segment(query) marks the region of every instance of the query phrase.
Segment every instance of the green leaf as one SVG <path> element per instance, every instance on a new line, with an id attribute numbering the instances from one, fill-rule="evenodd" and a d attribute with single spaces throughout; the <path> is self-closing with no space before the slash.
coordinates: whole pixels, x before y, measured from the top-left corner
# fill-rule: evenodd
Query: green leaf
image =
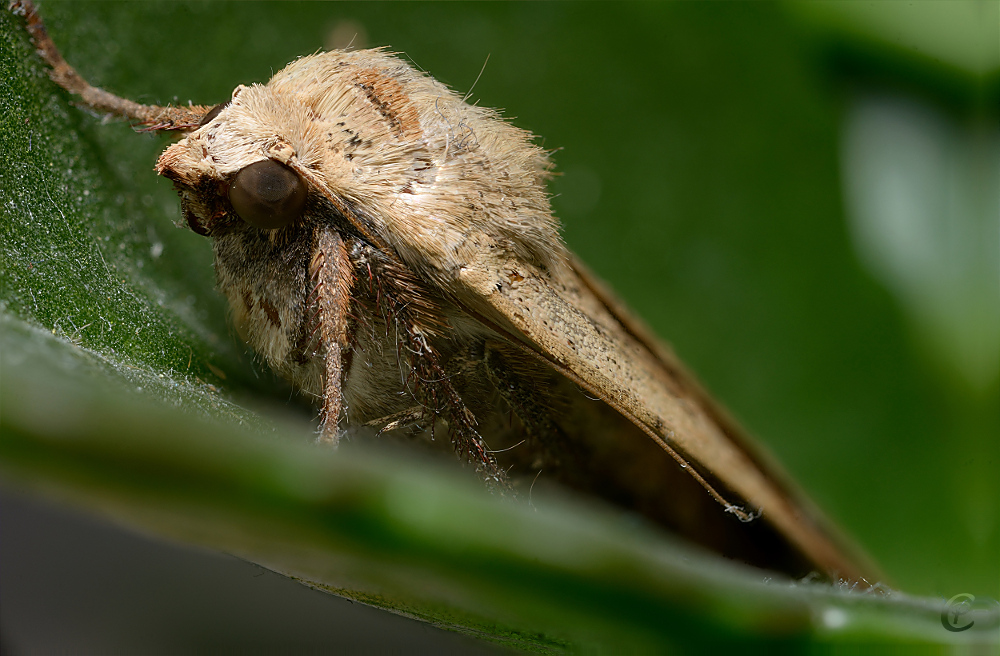
<path id="1" fill-rule="evenodd" d="M 765 574 L 702 554 L 618 514 L 566 497 L 535 508 L 488 495 L 480 483 L 456 467 L 361 443 L 330 453 L 311 445 L 310 410 L 283 404 L 289 390 L 259 368 L 227 329 L 224 304 L 212 287 L 210 244 L 186 230 L 175 230 L 176 198 L 150 168 L 165 140 L 94 120 L 51 82 L 16 17 L 0 11 L 0 247 L 3 252 L 0 309 L 0 471 L 7 482 L 33 489 L 163 536 L 226 551 L 329 592 L 525 651 L 711 651 L 731 644 L 748 649 L 825 652 L 864 643 L 947 654 L 957 642 L 995 644 L 996 611 L 978 615 L 976 630 L 952 633 L 940 626 L 945 602 L 893 593 L 863 595 L 834 587 L 767 579 Z M 108 5 L 78 9 L 52 4 L 51 32 L 95 84 L 119 61 L 102 43 L 141 53 L 142 32 L 127 29 L 135 15 L 172 24 L 174 36 L 208 11 L 227 15 L 213 39 L 267 39 L 255 30 L 263 19 L 245 5 Z M 210 104 L 254 74 L 229 69 L 190 76 L 190 89 L 161 88 L 158 93 L 218 94 L 193 100 Z M 116 91 L 145 99 L 160 72 L 118 71 Z M 171 52 L 177 69 L 209 67 L 195 52 Z M 275 67 L 307 49 L 292 43 L 272 62 Z M 311 24 L 281 14 L 276 30 Z"/>

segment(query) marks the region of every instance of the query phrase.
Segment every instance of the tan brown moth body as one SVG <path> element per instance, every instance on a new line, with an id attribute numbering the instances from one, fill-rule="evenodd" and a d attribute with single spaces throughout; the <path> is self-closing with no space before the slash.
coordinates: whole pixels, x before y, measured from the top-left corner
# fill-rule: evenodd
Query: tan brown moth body
<path id="1" fill-rule="evenodd" d="M 864 573 L 803 499 L 793 492 L 660 343 L 596 281 L 562 243 L 544 186 L 552 163 L 527 133 L 502 121 L 493 111 L 469 105 L 446 87 L 383 50 L 335 51 L 303 57 L 276 74 L 266 85 L 240 86 L 218 107 L 163 108 L 138 105 L 89 86 L 60 58 L 29 2 L 16 2 L 57 82 L 96 109 L 121 114 L 153 128 L 184 133 L 160 157 L 155 170 L 175 182 L 187 224 L 212 240 L 219 286 L 228 299 L 239 332 L 271 367 L 321 404 L 321 441 L 335 443 L 346 426 L 368 425 L 423 436 L 448 433 L 454 446 L 495 486 L 509 490 L 539 475 L 638 512 L 673 531 L 729 557 L 799 576 L 814 571 L 859 581 Z"/>

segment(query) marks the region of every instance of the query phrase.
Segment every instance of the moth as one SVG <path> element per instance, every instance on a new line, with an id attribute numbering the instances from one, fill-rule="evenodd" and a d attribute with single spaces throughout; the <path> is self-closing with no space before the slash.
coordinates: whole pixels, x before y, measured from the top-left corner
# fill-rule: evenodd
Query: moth
<path id="1" fill-rule="evenodd" d="M 320 418 L 319 441 L 333 445 L 351 425 L 401 432 L 418 440 L 447 442 L 496 489 L 514 492 L 541 477 L 638 513 L 677 534 L 729 558 L 796 576 L 812 573 L 859 582 L 871 571 L 709 396 L 671 352 L 565 247 L 545 189 L 553 164 L 528 133 L 502 120 L 494 111 L 471 105 L 445 86 L 383 50 L 333 51 L 301 57 L 262 85 L 236 86 L 229 99 L 215 106 L 164 107 L 134 103 L 88 84 L 62 58 L 29 0 L 14 1 L 56 83 L 95 111 L 123 116 L 149 130 L 180 134 L 155 163 L 156 172 L 174 182 L 187 226 L 212 241 L 218 286 L 227 298 L 237 331 L 271 368 L 318 402 Z"/>

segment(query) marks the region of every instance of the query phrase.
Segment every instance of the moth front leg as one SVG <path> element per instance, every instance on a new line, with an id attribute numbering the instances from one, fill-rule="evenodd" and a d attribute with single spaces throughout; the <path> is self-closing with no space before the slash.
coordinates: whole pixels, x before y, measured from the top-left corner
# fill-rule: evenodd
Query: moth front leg
<path id="1" fill-rule="evenodd" d="M 316 317 L 320 341 L 320 350 L 324 359 L 323 374 L 323 400 L 322 404 L 319 442 L 336 446 L 339 440 L 339 421 L 343 406 L 342 386 L 345 372 L 345 353 L 349 347 L 347 316 L 349 311 L 350 295 L 354 279 L 346 245 L 338 232 L 330 227 L 323 227 L 318 230 L 315 250 L 309 269 L 316 300 Z"/>

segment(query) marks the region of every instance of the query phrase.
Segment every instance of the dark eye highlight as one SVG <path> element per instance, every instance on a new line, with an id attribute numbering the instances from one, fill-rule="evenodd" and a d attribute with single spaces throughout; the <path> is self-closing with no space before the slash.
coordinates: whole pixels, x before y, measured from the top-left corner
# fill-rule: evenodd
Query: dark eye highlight
<path id="1" fill-rule="evenodd" d="M 230 105 L 231 100 L 228 100 L 215 106 L 203 117 L 199 123 L 199 128 L 207 124 L 217 117 L 221 111 Z"/>
<path id="2" fill-rule="evenodd" d="M 274 160 L 262 160 L 244 168 L 237 173 L 229 189 L 229 199 L 237 214 L 246 222 L 260 229 L 271 230 L 286 226 L 300 218 L 303 212 L 307 196 L 307 188 L 302 179 L 290 168 Z"/>

